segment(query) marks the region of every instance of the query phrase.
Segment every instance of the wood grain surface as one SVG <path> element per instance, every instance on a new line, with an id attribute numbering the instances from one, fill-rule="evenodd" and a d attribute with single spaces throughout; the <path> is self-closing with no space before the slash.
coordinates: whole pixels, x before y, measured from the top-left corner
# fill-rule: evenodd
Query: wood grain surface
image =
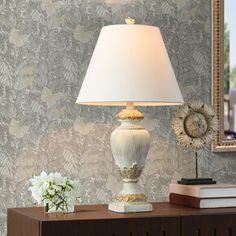
<path id="1" fill-rule="evenodd" d="M 24 208 L 14 208 L 8 209 L 8 236 L 97 236 L 182 236 L 212 236 L 236 236 L 236 208 L 206 209 L 197 209 L 166 203 L 153 203 L 153 212 L 139 213 L 116 213 L 109 211 L 107 205 L 86 205 L 76 206 L 76 213 L 52 214 L 45 214 L 42 207 Z"/>

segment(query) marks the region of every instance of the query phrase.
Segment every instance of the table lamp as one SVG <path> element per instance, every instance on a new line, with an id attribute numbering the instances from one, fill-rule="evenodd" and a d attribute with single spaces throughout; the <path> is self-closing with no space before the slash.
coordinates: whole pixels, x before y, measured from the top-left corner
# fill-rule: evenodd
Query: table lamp
<path id="1" fill-rule="evenodd" d="M 128 18 L 126 24 L 105 26 L 101 31 L 76 102 L 83 105 L 112 106 L 126 106 L 116 117 L 122 124 L 111 133 L 111 148 L 118 170 L 123 181 L 123 187 L 120 193 L 114 197 L 114 201 L 109 204 L 109 210 L 116 212 L 133 212 L 152 211 L 152 205 L 146 202 L 146 196 L 143 190 L 137 183 L 140 175 L 144 166 L 150 143 L 150 136 L 147 130 L 138 123 L 145 117 L 142 113 L 135 108 L 135 106 L 163 106 L 178 105 L 183 103 L 183 99 L 170 62 L 159 28 L 152 26 L 134 24 L 136 20 Z"/>

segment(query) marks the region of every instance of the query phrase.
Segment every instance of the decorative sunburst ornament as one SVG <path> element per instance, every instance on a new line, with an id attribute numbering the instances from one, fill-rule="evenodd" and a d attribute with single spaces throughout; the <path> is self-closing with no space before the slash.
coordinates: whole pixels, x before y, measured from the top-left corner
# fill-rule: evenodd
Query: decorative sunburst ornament
<path id="1" fill-rule="evenodd" d="M 177 137 L 177 141 L 183 146 L 191 149 L 195 151 L 195 155 L 196 177 L 195 179 L 189 179 L 183 178 L 177 183 L 184 184 L 215 184 L 216 182 L 210 178 L 198 178 L 198 155 L 197 151 L 204 148 L 204 147 L 212 142 L 218 130 L 218 121 L 217 116 L 212 106 L 203 103 L 199 100 L 194 100 L 179 107 L 174 118 L 172 126 L 175 133 Z"/>
<path id="2" fill-rule="evenodd" d="M 173 121 L 173 129 L 177 137 L 178 142 L 185 147 L 190 148 L 196 151 L 204 148 L 208 144 L 212 142 L 217 132 L 218 128 L 218 121 L 217 116 L 212 106 L 203 103 L 199 100 L 194 100 L 181 106 L 180 106 L 176 113 L 175 117 Z"/>

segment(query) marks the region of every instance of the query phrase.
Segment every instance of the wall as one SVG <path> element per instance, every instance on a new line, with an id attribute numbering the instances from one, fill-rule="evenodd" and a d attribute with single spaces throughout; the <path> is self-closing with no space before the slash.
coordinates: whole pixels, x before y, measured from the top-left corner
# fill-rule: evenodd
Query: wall
<path id="1" fill-rule="evenodd" d="M 210 0 L 61 0 L 57 1 L 49 0 L 1 0 L 0 6 L 0 117 L 0 235 L 6 235 L 6 207 L 31 205 L 31 199 L 28 190 L 28 180 L 31 176 L 44 170 L 49 172 L 58 171 L 73 178 L 79 178 L 83 187 L 82 195 L 84 203 L 103 203 L 111 201 L 113 195 L 119 190 L 120 180 L 110 151 L 109 142 L 110 133 L 118 123 L 113 119 L 119 108 L 82 107 L 74 104 L 100 30 L 103 25 L 122 23 L 127 16 L 135 17 L 138 23 L 155 25 L 160 27 L 185 100 L 199 96 L 204 102 L 210 102 L 211 70 L 210 60 L 211 56 L 210 47 Z M 171 181 L 175 181 L 182 176 L 190 177 L 194 174 L 193 153 L 177 145 L 175 138 L 171 130 L 171 122 L 175 108 L 141 108 L 147 118 L 142 122 L 152 134 L 151 148 L 140 183 L 147 190 L 150 201 L 166 200 L 168 193 L 168 185 Z M 233 154 L 212 154 L 208 148 L 200 153 L 200 167 L 202 176 L 212 176 L 216 179 L 223 182 L 236 182 L 236 162 Z"/>

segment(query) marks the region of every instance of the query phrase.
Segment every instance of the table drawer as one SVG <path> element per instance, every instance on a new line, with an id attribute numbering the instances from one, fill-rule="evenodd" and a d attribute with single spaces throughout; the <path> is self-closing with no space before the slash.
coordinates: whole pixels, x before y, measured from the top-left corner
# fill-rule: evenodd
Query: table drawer
<path id="1" fill-rule="evenodd" d="M 180 217 L 167 217 L 165 218 L 147 218 L 125 219 L 99 220 L 89 221 L 60 221 L 46 222 L 42 222 L 41 229 L 41 236 L 180 236 Z"/>
<path id="2" fill-rule="evenodd" d="M 190 216 L 183 216 L 182 219 L 182 235 L 185 236 L 236 236 L 236 214 L 228 214 L 226 215 L 212 215 Z"/>

